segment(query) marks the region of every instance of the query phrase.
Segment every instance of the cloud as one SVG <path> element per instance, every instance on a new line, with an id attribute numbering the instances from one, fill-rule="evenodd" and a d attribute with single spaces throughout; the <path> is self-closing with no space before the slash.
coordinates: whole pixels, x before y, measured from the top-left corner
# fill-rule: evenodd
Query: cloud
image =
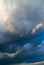
<path id="1" fill-rule="evenodd" d="M 19 34 L 19 33 L 24 33 L 24 32 L 27 32 L 31 30 L 36 26 L 36 24 L 38 24 L 38 22 L 40 22 L 41 19 L 42 19 L 42 11 L 41 11 L 42 7 L 41 7 L 42 5 L 41 5 L 42 3 L 41 3 L 42 1 L 41 0 L 38 0 L 36 1 L 34 0 L 35 4 L 33 2 L 32 0 L 30 1 L 28 0 L 28 1 L 27 0 L 23 1 L 22 0 L 21 1 L 19 0 L 19 2 L 16 0 L 16 1 L 13 0 L 13 1 L 10 1 L 10 0 L 7 1 L 7 0 L 6 1 L 5 0 L 3 1 L 3 0 L 0 0 L 1 3 L 0 5 L 1 5 L 0 13 L 1 13 L 1 18 L 0 18 L 2 21 L 0 21 L 0 22 L 4 23 L 1 26 L 4 25 L 3 27 L 4 27 L 4 29 L 6 29 L 7 32 L 7 30 L 11 32 L 13 31 L 15 33 Z M 4 12 L 2 13 L 2 11 Z M 3 10 L 1 11 L 1 10 Z M 22 26 L 22 25 L 24 25 Z M 7 27 L 5 28 L 5 27 Z M 12 3 L 11 3 L 12 2 Z M 2 28 L 2 27 L 1 28 Z M 17 33 L 18 32 L 18 33 Z"/>
<path id="2" fill-rule="evenodd" d="M 44 47 L 44 2 L 43 4 L 44 1 L 42 0 L 5 0 L 7 1 L 3 0 L 0 0 L 0 58 L 4 59 L 5 57 L 7 61 L 8 59 L 7 58 L 11 59 L 9 58 L 14 58 L 17 60 L 13 62 L 26 62 L 24 63 L 29 62 L 33 62 L 37 61 L 44 60 L 44 49 L 43 51 Z"/>
<path id="3" fill-rule="evenodd" d="M 4 53 L 0 52 L 0 59 L 7 58 L 15 58 L 20 52 L 20 50 L 19 50 L 14 53 L 5 53 L 7 52 Z"/>
<path id="4" fill-rule="evenodd" d="M 44 64 L 44 60 L 43 62 L 39 62 L 31 63 L 24 63 L 16 64 L 16 65 L 39 65 L 43 65 Z M 14 63 L 10 65 L 15 65 Z"/>
<path id="5" fill-rule="evenodd" d="M 44 24 L 40 23 L 35 27 L 36 28 L 32 30 L 32 33 L 36 33 L 34 32 L 41 27 L 43 27 L 43 25 Z"/>
<path id="6" fill-rule="evenodd" d="M 21 35 L 21 37 L 29 33 L 33 32 L 33 28 L 34 30 L 36 26 L 39 25 L 41 24 L 39 23 L 44 24 L 43 18 L 44 18 L 43 13 L 44 15 L 43 10 L 44 10 L 43 5 L 44 5 L 42 0 L 36 0 L 38 1 L 34 0 L 33 1 L 31 0 L 21 0 L 17 1 L 19 0 L 12 0 L 14 1 L 10 0 L 12 1 L 8 0 L 4 1 L 6 0 L 0 0 L 0 35 L 2 32 L 5 36 L 7 32 L 7 34 L 8 34 L 12 34 L 10 35 L 14 34 L 16 38 L 17 34 L 20 38 Z M 36 4 L 33 3 L 34 1 L 35 3 Z M 5 41 L 4 39 L 3 43 Z M 43 22 L 41 22 L 42 20 Z M 43 26 L 42 25 L 42 27 L 43 27 Z M 37 29 L 36 28 L 36 30 L 37 30 Z M 10 33 L 8 33 L 8 32 L 9 32 Z M 2 35 L 2 37 L 3 37 L 3 36 Z M 8 40 L 9 40 L 9 39 L 8 38 Z"/>

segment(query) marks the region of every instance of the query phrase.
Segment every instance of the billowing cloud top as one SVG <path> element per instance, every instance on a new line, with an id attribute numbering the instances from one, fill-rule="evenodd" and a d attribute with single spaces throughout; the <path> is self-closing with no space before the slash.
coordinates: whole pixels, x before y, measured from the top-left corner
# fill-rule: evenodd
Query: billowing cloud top
<path id="1" fill-rule="evenodd" d="M 4 63 L 7 64 L 17 63 L 26 62 L 24 63 L 31 62 L 42 61 L 43 60 L 44 62 L 44 0 L 0 0 L 0 62 L 1 64 L 3 61 L 3 65 Z M 13 62 L 8 62 L 11 61 Z M 1 63 L 1 59 L 2 61 Z"/>

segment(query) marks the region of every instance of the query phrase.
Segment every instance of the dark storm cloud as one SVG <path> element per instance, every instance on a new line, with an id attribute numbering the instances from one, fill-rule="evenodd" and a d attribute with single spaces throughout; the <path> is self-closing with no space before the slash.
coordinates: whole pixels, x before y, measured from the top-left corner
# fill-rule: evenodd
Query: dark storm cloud
<path id="1" fill-rule="evenodd" d="M 6 26 L 5 28 L 1 22 L 1 19 L 0 22 L 0 28 L 1 26 L 0 31 L 0 62 L 2 58 L 2 62 L 4 58 L 6 61 L 7 62 L 3 61 L 6 63 L 8 63 L 9 64 L 9 63 L 8 58 L 11 62 L 12 61 L 10 64 L 12 63 L 14 63 L 19 62 L 17 63 L 24 62 L 31 62 L 40 61 L 44 60 L 44 49 L 43 51 L 44 47 L 44 28 L 43 30 L 44 26 L 43 23 L 44 25 L 44 19 L 43 21 L 44 17 L 44 2 L 43 4 L 44 1 L 42 0 L 14 0 L 16 1 L 13 0 L 12 4 L 10 0 L 10 3 L 9 0 L 4 3 L 4 4 L 7 6 L 7 9 L 10 9 L 8 11 L 11 13 L 7 15 L 10 16 L 10 20 L 8 21 L 8 18 L 7 21 L 8 22 L 7 25 L 6 24 L 7 28 L 6 30 Z M 38 24 L 42 24 L 43 26 L 39 28 L 39 25 L 38 28 L 36 28 Z M 37 30 L 33 33 L 32 32 L 33 29 Z M 16 7 L 12 7 L 12 5 L 15 6 L 18 6 L 15 8 Z M 9 3 L 7 4 L 5 4 L 5 3 Z M 2 20 L 5 21 L 5 19 Z M 10 25 L 10 29 L 9 27 Z M 15 2 L 15 5 L 14 4 Z M 10 24 L 9 22 L 10 21 Z"/>

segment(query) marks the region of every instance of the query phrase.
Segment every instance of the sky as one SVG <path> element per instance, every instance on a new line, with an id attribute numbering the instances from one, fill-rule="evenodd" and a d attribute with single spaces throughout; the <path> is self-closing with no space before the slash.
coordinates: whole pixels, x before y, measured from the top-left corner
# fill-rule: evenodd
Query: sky
<path id="1" fill-rule="evenodd" d="M 0 0 L 0 63 L 1 65 L 5 64 L 3 65 L 15 64 L 18 63 L 16 64 L 23 63 L 28 63 L 43 62 L 44 60 L 44 0 Z"/>

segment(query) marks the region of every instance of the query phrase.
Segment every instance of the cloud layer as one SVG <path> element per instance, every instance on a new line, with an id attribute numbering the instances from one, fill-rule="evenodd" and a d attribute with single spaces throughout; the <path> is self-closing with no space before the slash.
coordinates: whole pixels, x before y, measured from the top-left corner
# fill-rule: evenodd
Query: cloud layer
<path id="1" fill-rule="evenodd" d="M 40 61 L 44 60 L 44 0 L 5 0 L 7 1 L 3 0 L 0 0 L 0 64 L 1 62 L 1 58 L 3 62 L 3 59 L 7 60 L 6 61 L 7 62 L 4 61 L 4 62 L 9 64 L 10 63 L 11 65 L 11 62 L 9 62 L 8 59 L 11 61 L 12 61 L 12 63 L 17 63 L 18 61 L 18 63 L 25 62 L 25 63 L 30 62 Z"/>

